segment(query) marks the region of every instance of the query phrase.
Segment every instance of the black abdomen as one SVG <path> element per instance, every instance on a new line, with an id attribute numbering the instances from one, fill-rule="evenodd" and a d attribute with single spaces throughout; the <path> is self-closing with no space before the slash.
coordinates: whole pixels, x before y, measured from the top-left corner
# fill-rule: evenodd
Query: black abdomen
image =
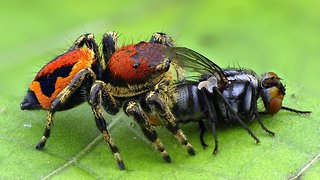
<path id="1" fill-rule="evenodd" d="M 198 121 L 198 120 L 203 118 L 204 116 L 204 110 L 202 102 L 202 98 L 197 88 L 197 84 L 195 83 L 187 83 L 183 84 L 179 84 L 177 87 L 177 101 L 174 105 L 172 113 L 176 116 L 178 122 L 181 123 L 186 123 L 192 121 Z"/>

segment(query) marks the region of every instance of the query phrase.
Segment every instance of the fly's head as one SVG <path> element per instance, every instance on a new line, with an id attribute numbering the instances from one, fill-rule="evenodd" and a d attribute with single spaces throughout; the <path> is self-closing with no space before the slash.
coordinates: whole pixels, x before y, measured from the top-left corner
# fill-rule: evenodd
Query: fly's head
<path id="1" fill-rule="evenodd" d="M 285 86 L 282 84 L 281 79 L 276 73 L 272 72 L 268 72 L 262 76 L 261 81 L 260 87 L 261 89 L 261 94 L 267 113 L 272 115 L 276 113 L 281 109 L 283 100 L 285 95 Z"/>

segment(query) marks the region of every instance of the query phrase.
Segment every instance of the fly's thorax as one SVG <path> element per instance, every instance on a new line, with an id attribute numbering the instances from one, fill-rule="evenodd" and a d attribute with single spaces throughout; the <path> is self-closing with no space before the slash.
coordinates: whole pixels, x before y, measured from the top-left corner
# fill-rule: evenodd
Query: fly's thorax
<path id="1" fill-rule="evenodd" d="M 258 75 L 254 72 L 250 70 L 246 69 L 235 69 L 229 68 L 228 70 L 224 71 L 226 75 L 228 80 L 230 83 L 235 82 L 247 82 L 251 84 L 255 89 L 257 89 L 259 85 L 259 79 Z"/>

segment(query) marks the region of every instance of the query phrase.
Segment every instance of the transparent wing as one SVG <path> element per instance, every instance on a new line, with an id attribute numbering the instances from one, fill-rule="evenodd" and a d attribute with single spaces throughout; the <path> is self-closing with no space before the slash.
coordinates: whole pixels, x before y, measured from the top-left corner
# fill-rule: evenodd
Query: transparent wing
<path id="1" fill-rule="evenodd" d="M 226 83 L 228 82 L 226 77 L 222 69 L 216 64 L 212 61 L 201 54 L 191 49 L 184 47 L 169 47 L 168 50 L 169 56 L 172 63 L 175 67 L 181 67 L 188 80 L 194 80 L 199 81 L 199 78 L 203 76 L 208 74 L 211 75 L 218 75 L 223 82 Z"/>

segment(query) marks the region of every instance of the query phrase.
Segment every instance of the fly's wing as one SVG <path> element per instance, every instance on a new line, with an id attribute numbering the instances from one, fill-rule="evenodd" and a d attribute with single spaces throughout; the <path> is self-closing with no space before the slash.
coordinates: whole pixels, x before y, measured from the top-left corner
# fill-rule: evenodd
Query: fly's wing
<path id="1" fill-rule="evenodd" d="M 185 47 L 172 47 L 168 48 L 168 56 L 172 62 L 172 64 L 176 67 L 180 68 L 182 70 L 180 70 L 182 74 L 187 74 L 187 77 L 180 78 L 183 79 L 194 80 L 199 81 L 199 78 L 203 76 L 208 74 L 211 75 L 218 76 L 222 84 L 226 84 L 228 81 L 222 69 L 216 64 L 212 61 L 201 54 L 195 51 Z"/>

